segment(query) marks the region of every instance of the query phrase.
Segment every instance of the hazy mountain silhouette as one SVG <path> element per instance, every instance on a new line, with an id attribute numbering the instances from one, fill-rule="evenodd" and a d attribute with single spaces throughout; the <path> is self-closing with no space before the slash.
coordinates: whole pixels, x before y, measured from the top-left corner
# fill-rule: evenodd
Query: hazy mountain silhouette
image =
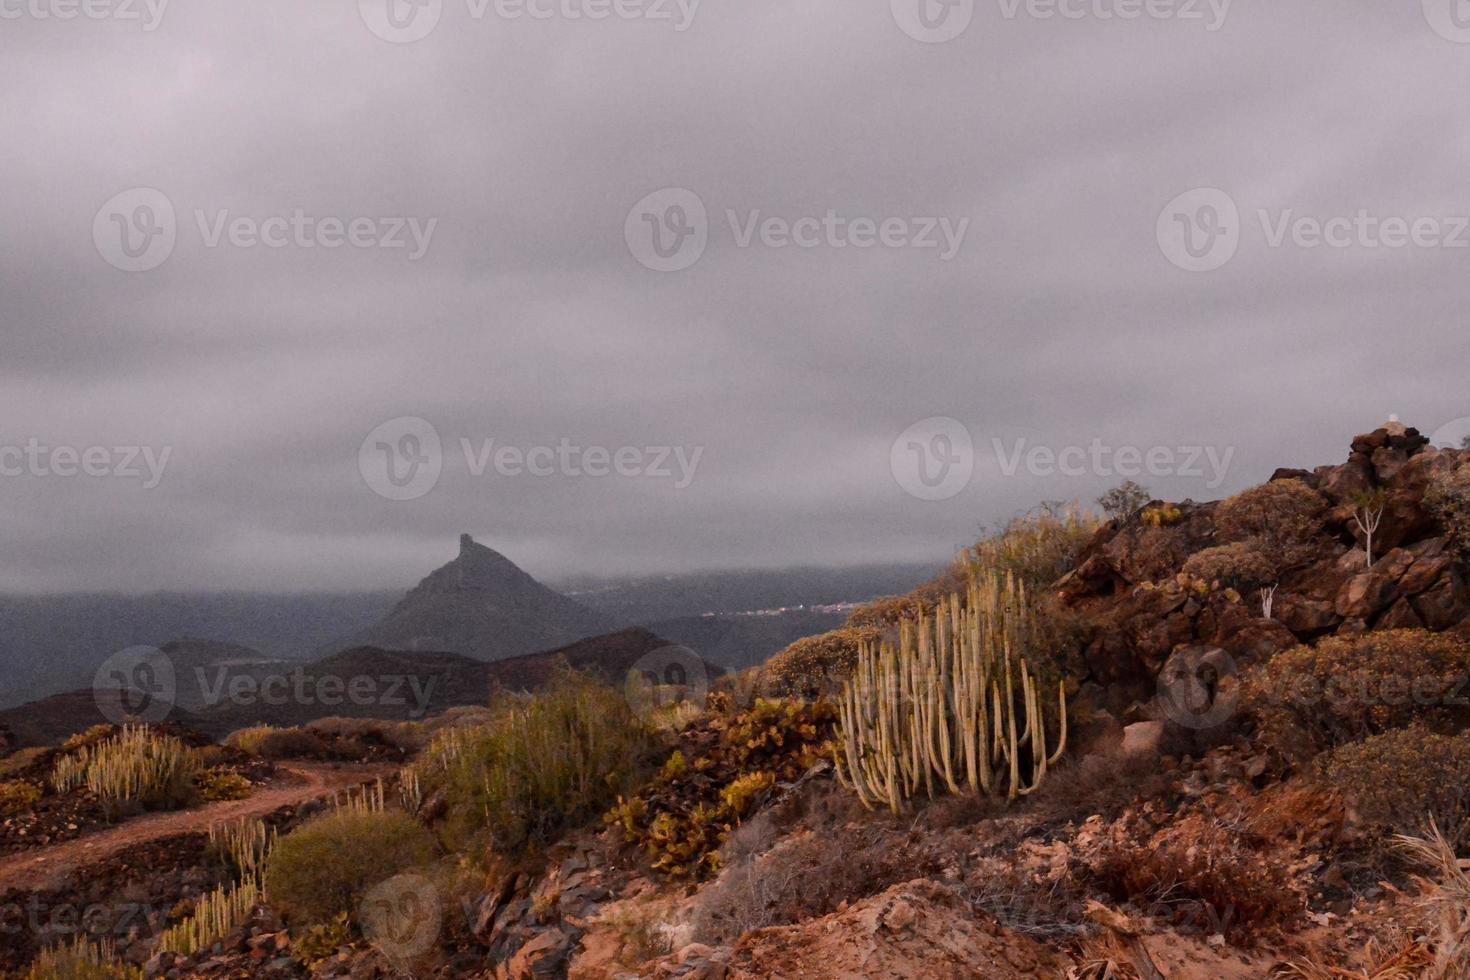
<path id="1" fill-rule="evenodd" d="M 333 652 L 360 646 L 396 650 L 426 650 L 454 653 L 489 662 L 563 646 L 583 638 L 613 631 L 616 623 L 541 584 L 504 556 L 462 534 L 459 555 L 421 581 L 381 621 L 328 648 Z"/>

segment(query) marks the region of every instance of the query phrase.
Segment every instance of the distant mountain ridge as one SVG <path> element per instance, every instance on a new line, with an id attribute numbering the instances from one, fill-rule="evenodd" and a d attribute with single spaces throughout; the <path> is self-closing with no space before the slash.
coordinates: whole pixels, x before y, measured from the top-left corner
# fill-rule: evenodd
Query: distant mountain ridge
<path id="1" fill-rule="evenodd" d="M 496 661 L 564 646 L 583 638 L 611 632 L 617 624 L 542 584 L 502 555 L 465 535 L 461 535 L 459 556 L 422 579 L 381 621 L 328 648 L 331 653 L 360 646 L 396 650 L 429 650 L 459 654 L 483 661 Z"/>

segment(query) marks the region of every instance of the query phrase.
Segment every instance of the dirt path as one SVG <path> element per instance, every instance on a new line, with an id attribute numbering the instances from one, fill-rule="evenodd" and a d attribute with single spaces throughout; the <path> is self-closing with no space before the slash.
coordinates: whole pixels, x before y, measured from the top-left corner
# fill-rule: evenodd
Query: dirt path
<path id="1" fill-rule="evenodd" d="M 272 782 L 246 800 L 220 802 L 191 810 L 155 814 L 136 818 L 111 829 L 39 851 L 24 852 L 0 858 L 0 895 L 9 889 L 38 890 L 60 887 L 74 870 L 102 863 L 126 848 L 153 840 L 207 830 L 210 825 L 224 821 L 260 817 L 281 808 L 321 798 L 392 773 L 395 767 L 382 765 L 340 765 L 298 763 L 280 767 L 287 777 Z"/>

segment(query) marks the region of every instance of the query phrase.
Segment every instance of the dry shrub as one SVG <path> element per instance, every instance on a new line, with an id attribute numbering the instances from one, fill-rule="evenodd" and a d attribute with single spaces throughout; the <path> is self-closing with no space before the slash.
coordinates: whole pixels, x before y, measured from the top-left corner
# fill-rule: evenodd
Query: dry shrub
<path id="1" fill-rule="evenodd" d="M 1444 736 L 1418 726 L 1374 736 L 1359 743 L 1342 746 L 1318 758 L 1316 767 L 1322 780 L 1356 802 L 1359 815 L 1381 832 L 1399 834 L 1423 832 L 1428 819 L 1442 829 L 1448 841 L 1458 851 L 1470 843 L 1470 736 Z"/>
<path id="2" fill-rule="evenodd" d="M 0 778 L 7 778 L 21 774 L 42 762 L 51 754 L 52 750 L 46 747 L 32 747 L 18 750 L 0 761 Z"/>
<path id="3" fill-rule="evenodd" d="M 1266 744 L 1288 758 L 1307 758 L 1321 751 L 1421 721 L 1434 727 L 1448 726 L 1465 718 L 1464 691 L 1470 672 L 1470 640 L 1423 630 L 1397 630 L 1368 633 L 1357 637 L 1329 637 L 1312 646 L 1285 651 L 1249 673 L 1243 687 L 1243 705 L 1256 719 L 1258 733 Z"/>
<path id="4" fill-rule="evenodd" d="M 1263 854 L 1261 837 L 1193 812 L 1155 834 L 1145 821 L 1135 818 L 1114 826 L 1114 831 L 1084 862 L 1095 881 L 1115 898 L 1155 909 L 1173 909 L 1173 919 L 1241 938 L 1249 938 L 1260 927 L 1292 925 L 1299 917 L 1304 905 L 1278 855 Z"/>
<path id="5" fill-rule="evenodd" d="M 1437 828 L 1432 828 L 1426 837 L 1400 837 L 1399 842 L 1407 858 L 1425 871 L 1425 876 L 1417 878 L 1421 893 L 1420 906 L 1431 917 L 1434 934 L 1434 970 L 1426 975 L 1439 978 L 1462 978 L 1470 976 L 1470 878 L 1451 844 Z"/>
<path id="6" fill-rule="evenodd" d="M 875 640 L 882 634 L 876 627 L 849 627 L 796 641 L 767 662 L 762 673 L 762 686 L 766 695 L 814 698 L 826 694 L 833 694 L 857 664 L 860 648 L 864 642 Z"/>
<path id="7" fill-rule="evenodd" d="M 1243 541 L 1202 550 L 1193 555 L 1184 563 L 1182 571 L 1194 579 L 1244 590 L 1268 584 L 1277 577 L 1276 564 L 1253 545 Z"/>
<path id="8" fill-rule="evenodd" d="M 1170 795 L 1173 776 L 1161 766 L 1158 758 L 1145 753 L 1124 754 L 1119 746 L 1110 750 L 1065 760 L 1030 800 L 1034 811 L 1050 822 L 1082 821 L 1095 814 L 1110 819 L 1122 813 L 1129 805 L 1140 801 L 1160 799 Z"/>
<path id="9" fill-rule="evenodd" d="M 1215 520 L 1218 538 L 1224 543 L 1249 543 L 1273 559 L 1279 568 L 1289 568 L 1311 556 L 1315 539 L 1323 525 L 1323 516 L 1329 505 L 1327 499 L 1296 478 L 1274 481 L 1248 490 L 1223 502 L 1216 511 Z"/>
<path id="10" fill-rule="evenodd" d="M 1450 541 L 1462 557 L 1470 557 L 1470 463 L 1463 463 L 1456 468 L 1436 477 L 1431 483 L 1424 500 L 1427 507 L 1440 523 Z"/>
<path id="11" fill-rule="evenodd" d="M 431 833 L 404 813 L 343 809 L 315 818 L 275 844 L 266 863 L 265 882 L 268 900 L 298 926 L 325 925 L 341 914 L 356 915 L 358 902 L 369 889 L 409 869 L 431 863 L 438 853 Z"/>
<path id="12" fill-rule="evenodd" d="M 1433 951 L 1411 937 L 1405 937 L 1391 947 L 1385 948 L 1370 940 L 1367 952 L 1368 965 L 1361 970 L 1323 965 L 1316 961 L 1295 961 L 1276 967 L 1270 976 L 1282 980 L 1422 980 L 1428 975 L 1426 970 L 1434 965 Z"/>

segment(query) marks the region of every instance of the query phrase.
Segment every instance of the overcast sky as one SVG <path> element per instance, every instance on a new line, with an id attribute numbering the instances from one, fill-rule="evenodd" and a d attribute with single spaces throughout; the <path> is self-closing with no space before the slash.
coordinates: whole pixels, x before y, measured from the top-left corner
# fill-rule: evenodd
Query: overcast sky
<path id="1" fill-rule="evenodd" d="M 1067 19 L 1003 0 L 918 12 L 907 0 L 685 0 L 556 0 L 541 19 L 469 0 L 350 0 L 91 4 L 104 19 L 57 19 L 70 0 L 0 0 L 0 376 L 0 591 L 403 587 L 452 555 L 464 530 L 542 576 L 943 559 L 987 525 L 1046 499 L 1092 499 L 1120 478 L 1112 449 L 1158 450 L 1140 480 L 1164 497 L 1212 499 L 1266 478 L 1276 466 L 1340 462 L 1351 437 L 1396 413 L 1427 432 L 1468 415 L 1466 302 L 1470 297 L 1470 45 L 1439 3 L 1156 3 L 1136 20 L 1127 0 L 1090 0 Z M 1327 246 L 1295 219 L 1354 217 L 1337 225 Z"/>

